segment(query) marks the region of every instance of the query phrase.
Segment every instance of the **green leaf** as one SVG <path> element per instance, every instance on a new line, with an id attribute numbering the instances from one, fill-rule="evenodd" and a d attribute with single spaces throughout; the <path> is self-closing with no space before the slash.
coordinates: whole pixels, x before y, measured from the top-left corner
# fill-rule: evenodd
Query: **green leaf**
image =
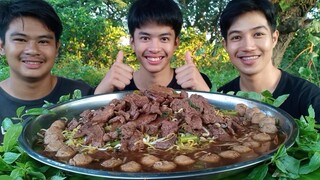
<path id="1" fill-rule="evenodd" d="M 287 93 L 286 95 L 282 95 L 275 99 L 272 105 L 276 107 L 279 107 L 282 103 L 283 105 L 283 103 L 289 96 Z"/>
<path id="2" fill-rule="evenodd" d="M 308 39 L 314 46 L 317 46 L 319 44 L 320 40 L 320 38 L 317 36 L 315 36 L 311 34 L 309 34 Z"/>
<path id="3" fill-rule="evenodd" d="M 14 148 L 17 144 L 18 138 L 22 131 L 22 125 L 20 123 L 12 125 L 9 129 L 8 128 L 4 136 L 3 145 L 4 151 L 7 152 L 8 152 Z"/>
<path id="4" fill-rule="evenodd" d="M 311 158 L 309 163 L 305 165 L 302 166 L 299 171 L 300 174 L 308 174 L 320 168 L 320 152 L 316 152 Z"/>
<path id="5" fill-rule="evenodd" d="M 259 166 L 254 169 L 245 179 L 246 180 L 264 180 L 267 174 L 268 170 L 268 166 L 267 164 L 263 164 Z"/>
<path id="6" fill-rule="evenodd" d="M 58 104 L 59 103 L 66 102 L 70 100 L 71 96 L 70 94 L 62 96 L 59 98 Z"/>
<path id="7" fill-rule="evenodd" d="M 287 174 L 291 177 L 299 177 L 298 172 L 298 171 L 300 167 L 300 161 L 298 160 L 293 157 L 289 156 L 283 156 L 276 160 L 276 164 L 277 168 L 283 172 L 283 173 Z"/>
<path id="8" fill-rule="evenodd" d="M 0 180 L 13 180 L 15 179 L 7 175 L 0 175 Z"/>
<path id="9" fill-rule="evenodd" d="M 82 96 L 82 94 L 80 90 L 78 89 L 76 89 L 73 94 L 73 99 L 80 99 Z"/>
<path id="10" fill-rule="evenodd" d="M 285 11 L 290 8 L 290 3 L 286 2 L 288 1 L 282 0 L 281 0 L 279 4 L 282 11 Z"/>
<path id="11" fill-rule="evenodd" d="M 12 177 L 16 180 L 18 179 L 19 180 L 21 179 L 22 180 L 23 176 L 24 178 L 25 176 L 26 171 L 24 169 L 20 168 L 17 168 L 13 170 L 10 175 Z"/>
<path id="12" fill-rule="evenodd" d="M 62 180 L 66 179 L 66 177 L 58 176 L 60 175 L 56 175 L 52 177 L 51 176 L 50 180 Z"/>
<path id="13" fill-rule="evenodd" d="M 311 104 L 308 109 L 308 116 L 312 118 L 315 118 L 315 112 L 313 107 L 312 106 Z"/>
<path id="14" fill-rule="evenodd" d="M 21 116 L 28 116 L 26 115 L 31 116 L 36 116 L 45 114 L 49 114 L 53 112 L 45 108 L 40 107 L 42 108 L 34 108 L 27 110 L 25 114 Z"/>
<path id="15" fill-rule="evenodd" d="M 44 101 L 44 105 L 41 107 L 46 108 L 50 106 L 54 105 L 54 103 L 51 103 L 47 101 Z"/>
<path id="16" fill-rule="evenodd" d="M 21 106 L 23 107 L 19 107 L 16 111 L 16 114 L 18 118 L 22 116 L 20 115 L 22 115 L 24 111 L 26 106 Z"/>
<path id="17" fill-rule="evenodd" d="M 235 94 L 238 96 L 252 99 L 260 101 L 262 100 L 262 95 L 258 93 L 254 92 L 249 92 L 239 91 Z"/>
<path id="18" fill-rule="evenodd" d="M 266 90 L 261 93 L 264 97 L 273 98 L 272 93 L 270 91 Z"/>
<path id="19" fill-rule="evenodd" d="M 271 163 L 275 163 L 278 159 L 282 157 L 287 156 L 286 146 L 285 148 L 284 144 L 281 144 L 278 149 L 276 153 L 272 156 L 271 161 Z"/>
<path id="20" fill-rule="evenodd" d="M 20 153 L 6 152 L 5 154 L 4 152 L 4 156 L 3 160 L 8 164 L 11 164 L 17 160 L 20 156 L 21 155 Z"/>
<path id="21" fill-rule="evenodd" d="M 314 180 L 319 179 L 320 175 L 320 169 L 318 169 L 318 170 L 313 172 L 309 174 L 303 175 L 302 174 L 300 179 L 303 180 Z"/>
<path id="22" fill-rule="evenodd" d="M 299 69 L 299 73 L 302 77 L 306 78 L 312 76 L 312 72 L 309 68 L 301 67 Z"/>
<path id="23" fill-rule="evenodd" d="M 10 172 L 13 170 L 13 167 L 5 162 L 0 155 L 0 172 L 7 172 L 5 171 Z"/>
<path id="24" fill-rule="evenodd" d="M 5 131 L 10 128 L 13 124 L 12 120 L 9 118 L 5 118 L 2 123 L 2 126 Z"/>
<path id="25" fill-rule="evenodd" d="M 42 180 L 46 180 L 46 178 L 44 174 L 40 172 L 35 171 L 37 170 L 31 170 L 29 168 L 27 174 L 34 178 Z"/>

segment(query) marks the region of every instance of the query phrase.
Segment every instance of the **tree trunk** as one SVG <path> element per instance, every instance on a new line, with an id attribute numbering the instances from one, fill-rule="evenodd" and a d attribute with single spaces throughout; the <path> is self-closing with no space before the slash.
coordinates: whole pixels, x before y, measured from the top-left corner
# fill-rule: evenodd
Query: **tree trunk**
<path id="1" fill-rule="evenodd" d="M 297 30 L 305 28 L 311 21 L 306 16 L 309 11 L 317 4 L 317 0 L 295 0 L 293 4 L 293 2 L 291 2 L 290 7 L 284 10 L 280 8 L 280 0 L 272 0 L 270 1 L 274 4 L 279 23 L 278 25 L 278 29 L 280 34 L 279 36 L 278 43 L 274 50 L 273 59 L 274 64 L 277 66 L 281 63 L 283 56 L 288 46 L 293 38 L 295 33 Z M 288 3 L 290 2 L 289 0 Z"/>
<path id="2" fill-rule="evenodd" d="M 275 48 L 274 47 L 273 62 L 276 67 L 278 67 L 279 66 L 283 58 L 284 54 L 286 50 L 286 49 L 293 38 L 294 36 L 294 32 L 287 34 L 280 34 L 279 37 L 278 42 Z"/>

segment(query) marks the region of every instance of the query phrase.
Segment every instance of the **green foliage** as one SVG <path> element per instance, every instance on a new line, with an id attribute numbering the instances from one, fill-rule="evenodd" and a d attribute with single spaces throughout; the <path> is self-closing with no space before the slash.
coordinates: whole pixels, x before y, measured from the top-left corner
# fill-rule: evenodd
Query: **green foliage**
<path id="1" fill-rule="evenodd" d="M 320 86 L 320 61 L 319 57 L 320 49 L 320 21 L 313 21 L 310 25 L 308 29 L 302 29 L 297 32 L 295 37 L 286 51 L 283 59 L 281 63 L 280 67 L 289 72 L 296 75 L 306 79 Z"/>
<path id="2" fill-rule="evenodd" d="M 276 107 L 278 107 L 287 99 L 289 95 L 287 94 L 282 95 L 275 99 L 274 97 L 273 99 L 272 93 L 267 90 L 264 91 L 260 93 L 254 92 L 249 92 L 239 91 L 234 95 L 238 96 L 243 97 L 250 99 L 258 100 L 258 101 L 266 103 Z M 228 94 L 234 94 L 234 92 L 228 92 Z"/>
<path id="3" fill-rule="evenodd" d="M 99 84 L 101 80 L 104 76 L 106 74 L 107 70 L 106 68 L 97 68 L 93 66 L 87 64 L 83 64 L 81 61 L 76 59 L 78 57 L 72 57 L 70 54 L 69 56 L 65 56 L 62 61 L 56 64 L 52 70 L 52 73 L 56 75 L 66 77 L 72 79 L 77 79 L 82 80 L 86 82 L 92 86 L 95 86 Z"/>
<path id="4" fill-rule="evenodd" d="M 3 119 L 2 126 L 6 132 L 4 136 L 3 142 L 0 146 L 0 179 L 38 179 L 45 180 L 49 178 L 62 180 L 66 178 L 66 174 L 63 173 L 63 171 L 57 169 L 43 164 L 35 160 L 28 156 L 18 144 L 18 139 L 22 131 L 22 124 L 26 117 L 30 118 L 34 118 L 40 115 L 43 115 L 53 113 L 45 107 L 47 107 L 54 104 L 45 101 L 43 107 L 39 108 L 33 108 L 25 111 L 25 107 L 21 107 L 16 110 L 16 117 L 9 118 Z M 66 102 L 71 100 L 78 99 L 82 97 L 80 90 L 75 90 L 72 97 L 69 95 L 61 96 L 58 103 Z M 18 123 L 13 124 L 13 120 L 18 120 Z"/>
<path id="5" fill-rule="evenodd" d="M 316 174 L 320 174 L 320 134 L 316 128 L 320 128 L 320 126 L 316 124 L 315 118 L 315 114 L 314 110 L 311 105 L 308 110 L 309 115 L 305 117 L 301 117 L 300 119 L 295 119 L 298 125 L 299 129 L 299 134 L 296 140 L 294 145 L 288 149 L 284 145 L 280 145 L 276 153 L 272 157 L 270 161 L 263 163 L 256 167 L 250 172 L 245 172 L 246 176 L 243 177 L 243 179 L 250 180 L 262 180 L 270 178 L 275 179 L 298 179 L 302 177 L 307 178 L 315 176 L 311 173 L 315 172 Z M 257 100 L 273 105 L 281 105 L 285 99 L 289 96 L 285 95 L 281 96 L 276 99 L 272 98 L 271 92 L 266 91 L 260 94 L 253 92 L 241 92 L 237 94 L 239 96 Z"/>
<path id="6" fill-rule="evenodd" d="M 184 18 L 184 23 L 186 28 L 191 27 L 198 28 L 201 32 L 205 32 L 211 36 L 212 38 L 207 40 L 210 42 L 214 42 L 217 38 L 216 37 L 220 35 L 219 28 L 219 17 L 223 9 L 226 5 L 229 0 L 177 0 L 177 2 L 179 2 Z"/>
<path id="7" fill-rule="evenodd" d="M 7 62 L 4 57 L 5 56 L 0 56 L 0 81 L 1 81 L 5 79 L 9 76 L 9 68 Z"/>
<path id="8" fill-rule="evenodd" d="M 124 28 L 119 26 L 115 27 L 108 19 L 99 13 L 96 13 L 98 7 L 103 7 L 102 1 L 73 1 L 72 4 L 67 0 L 51 0 L 54 6 L 59 14 L 64 26 L 64 32 L 61 41 L 60 54 L 67 56 L 75 56 L 85 64 L 91 65 L 97 67 L 110 67 L 122 44 L 119 43 L 120 37 L 127 36 Z"/>

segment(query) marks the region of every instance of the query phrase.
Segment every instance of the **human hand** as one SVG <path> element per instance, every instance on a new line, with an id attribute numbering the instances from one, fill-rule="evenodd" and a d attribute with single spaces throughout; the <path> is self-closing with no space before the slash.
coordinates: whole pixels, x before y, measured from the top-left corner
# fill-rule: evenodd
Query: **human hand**
<path id="1" fill-rule="evenodd" d="M 192 57 L 191 59 L 191 54 L 188 50 L 185 54 L 185 56 L 186 64 L 180 67 L 175 70 L 176 74 L 177 83 L 184 89 L 188 89 L 202 91 L 210 91 L 210 89 L 203 78 L 202 77 L 196 66 L 193 62 Z"/>
<path id="2" fill-rule="evenodd" d="M 112 92 L 116 89 L 121 90 L 122 90 L 129 84 L 131 79 L 133 78 L 133 74 L 134 70 L 129 66 L 128 65 L 123 63 L 124 55 L 123 51 L 119 51 L 117 55 L 116 60 L 107 73 L 103 79 L 97 87 L 94 93 L 95 94 L 107 93 Z"/>

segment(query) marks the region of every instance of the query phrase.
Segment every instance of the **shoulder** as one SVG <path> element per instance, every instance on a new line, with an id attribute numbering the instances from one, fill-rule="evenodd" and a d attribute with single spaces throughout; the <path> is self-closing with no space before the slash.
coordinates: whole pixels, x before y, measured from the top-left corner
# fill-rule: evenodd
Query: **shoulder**
<path id="1" fill-rule="evenodd" d="M 297 91 L 302 93 L 304 91 L 315 91 L 320 93 L 320 87 L 315 84 L 307 80 L 297 76 L 289 73 L 285 71 L 281 70 L 281 77 L 280 81 L 276 90 L 287 91 Z"/>
<path id="2" fill-rule="evenodd" d="M 94 90 L 94 88 L 92 87 L 87 83 L 82 80 L 76 80 L 70 79 L 63 77 L 57 77 L 58 79 L 57 85 L 56 86 L 55 91 L 60 91 L 64 93 L 73 93 L 73 91 L 77 89 L 81 91 L 83 95 L 89 95 L 93 94 Z"/>

